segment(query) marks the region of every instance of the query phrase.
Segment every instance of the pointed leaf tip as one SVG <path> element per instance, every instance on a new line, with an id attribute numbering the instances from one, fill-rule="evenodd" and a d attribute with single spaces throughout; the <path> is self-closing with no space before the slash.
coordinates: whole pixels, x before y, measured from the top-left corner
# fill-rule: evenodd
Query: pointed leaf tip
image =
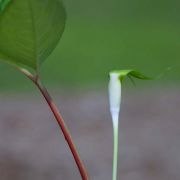
<path id="1" fill-rule="evenodd" d="M 133 79 L 131 78 L 135 78 L 143 80 L 153 80 L 153 78 L 146 76 L 140 72 L 135 70 L 132 70 L 128 69 L 130 70 L 126 69 L 128 70 L 124 70 L 112 71 L 113 72 L 119 74 L 119 79 L 122 83 L 125 78 L 125 77 L 129 77 L 132 81 Z"/>

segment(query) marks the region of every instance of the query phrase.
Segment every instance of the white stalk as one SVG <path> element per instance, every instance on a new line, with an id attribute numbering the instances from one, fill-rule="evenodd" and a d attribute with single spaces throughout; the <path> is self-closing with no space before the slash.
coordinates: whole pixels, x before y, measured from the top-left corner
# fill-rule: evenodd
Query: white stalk
<path id="1" fill-rule="evenodd" d="M 112 180 L 117 180 L 117 176 L 118 160 L 118 143 L 119 139 L 118 136 L 119 126 L 118 128 L 119 121 L 119 117 L 121 101 L 121 82 L 119 78 L 121 74 L 113 72 L 111 73 L 110 74 L 109 91 L 109 92 L 110 110 L 112 118 L 113 123 L 114 135 L 114 149 L 113 166 L 113 175 Z"/>

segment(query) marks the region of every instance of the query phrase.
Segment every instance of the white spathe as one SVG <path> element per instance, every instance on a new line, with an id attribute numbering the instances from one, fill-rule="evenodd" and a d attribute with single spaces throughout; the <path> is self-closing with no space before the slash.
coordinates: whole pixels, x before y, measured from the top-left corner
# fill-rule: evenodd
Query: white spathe
<path id="1" fill-rule="evenodd" d="M 121 101 L 121 82 L 119 78 L 120 78 L 120 73 L 112 72 L 110 74 L 109 91 L 109 92 L 110 110 L 112 118 L 113 123 L 114 137 L 114 147 L 113 164 L 113 173 L 112 180 L 117 180 L 117 176 L 118 160 L 118 133 L 119 127 L 118 129 L 119 121 L 119 117 Z"/>
<path id="2" fill-rule="evenodd" d="M 121 101 L 121 82 L 119 78 L 120 76 L 120 74 L 115 72 L 111 72 L 110 74 L 109 91 L 110 110 L 112 116 L 113 124 L 114 126 L 118 126 L 118 122 L 120 109 Z"/>

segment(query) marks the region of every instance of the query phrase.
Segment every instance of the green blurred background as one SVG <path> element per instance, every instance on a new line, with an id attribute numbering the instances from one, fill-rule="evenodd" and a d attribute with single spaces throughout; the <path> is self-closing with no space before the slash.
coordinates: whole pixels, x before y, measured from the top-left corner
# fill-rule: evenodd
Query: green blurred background
<path id="1" fill-rule="evenodd" d="M 45 63 L 42 68 L 42 75 L 46 84 L 55 87 L 83 87 L 96 86 L 101 87 L 107 82 L 108 76 L 108 72 L 113 69 L 133 68 L 141 71 L 149 75 L 158 74 L 168 67 L 172 67 L 171 71 L 159 81 L 155 84 L 170 83 L 179 83 L 180 77 L 180 16 L 180 1 L 176 0 L 89 0 L 65 0 L 64 3 L 66 7 L 68 16 L 66 28 L 63 36 L 57 48 Z M 0 66 L 0 91 L 23 90 L 27 91 L 33 87 L 30 82 L 12 67 L 1 63 Z"/>

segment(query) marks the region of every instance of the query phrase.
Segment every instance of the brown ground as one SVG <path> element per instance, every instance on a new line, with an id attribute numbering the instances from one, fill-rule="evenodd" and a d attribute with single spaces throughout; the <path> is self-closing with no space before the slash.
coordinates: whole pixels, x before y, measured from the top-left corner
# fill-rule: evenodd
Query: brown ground
<path id="1" fill-rule="evenodd" d="M 137 92 L 131 91 L 125 94 L 123 101 L 120 126 L 120 132 L 119 179 L 124 180 L 180 180 L 180 89 L 176 88 L 167 88 L 165 89 L 155 89 L 151 91 L 147 91 Z M 80 177 L 68 148 L 64 140 L 52 115 L 44 102 L 39 96 L 35 97 L 29 95 L 13 96 L 9 97 L 1 95 L 0 98 L 0 180 L 80 180 Z M 75 141 L 83 160 L 87 167 L 91 180 L 111 180 L 112 148 L 112 128 L 108 105 L 107 94 L 103 92 L 97 92 L 69 93 L 62 93 L 56 94 L 57 103 L 73 135 Z"/>

